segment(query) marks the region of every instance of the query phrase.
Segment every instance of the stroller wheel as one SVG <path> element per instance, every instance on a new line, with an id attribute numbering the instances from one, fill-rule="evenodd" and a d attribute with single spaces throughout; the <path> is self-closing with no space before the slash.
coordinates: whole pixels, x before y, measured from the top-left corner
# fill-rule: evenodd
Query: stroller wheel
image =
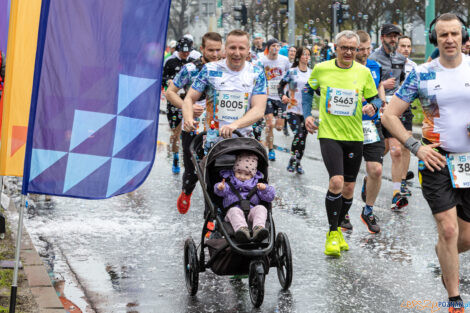
<path id="1" fill-rule="evenodd" d="M 192 238 L 188 238 L 185 242 L 184 251 L 184 268 L 186 285 L 187 289 L 191 296 L 193 296 L 197 293 L 198 289 L 198 283 L 199 275 L 197 254 L 197 250 L 194 242 Z"/>
<path id="2" fill-rule="evenodd" d="M 255 261 L 251 261 L 249 268 L 249 287 L 250 297 L 253 304 L 256 308 L 260 307 L 263 302 L 264 298 L 264 290 L 265 274 L 263 262 L 258 260 L 253 260 Z"/>
<path id="3" fill-rule="evenodd" d="M 290 287 L 292 280 L 293 273 L 292 258 L 291 250 L 289 241 L 287 235 L 281 232 L 276 236 L 275 247 L 275 252 L 277 268 L 278 277 L 281 285 L 284 290 L 286 290 Z"/>

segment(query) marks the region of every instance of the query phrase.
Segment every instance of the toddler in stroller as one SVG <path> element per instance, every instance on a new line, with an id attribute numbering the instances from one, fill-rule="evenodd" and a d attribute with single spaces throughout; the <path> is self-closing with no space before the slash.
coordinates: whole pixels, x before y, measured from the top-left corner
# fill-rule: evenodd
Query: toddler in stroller
<path id="1" fill-rule="evenodd" d="M 262 241 L 269 236 L 269 232 L 265 225 L 267 217 L 267 209 L 259 201 L 272 202 L 275 196 L 275 191 L 273 186 L 258 182 L 264 175 L 257 169 L 258 165 L 258 157 L 252 153 L 242 153 L 237 156 L 232 170 L 223 170 L 220 174 L 224 179 L 214 185 L 214 193 L 223 198 L 223 207 L 228 210 L 225 217 L 225 221 L 229 222 L 232 226 L 235 232 L 235 241 L 242 243 L 250 242 L 250 239 L 258 242 Z M 251 239 L 247 221 L 253 224 L 253 236 Z"/>

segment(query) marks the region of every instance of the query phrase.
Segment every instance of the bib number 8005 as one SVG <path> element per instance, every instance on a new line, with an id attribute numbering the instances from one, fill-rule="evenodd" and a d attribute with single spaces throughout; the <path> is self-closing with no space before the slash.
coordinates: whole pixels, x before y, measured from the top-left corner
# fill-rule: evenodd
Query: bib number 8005
<path id="1" fill-rule="evenodd" d="M 220 102 L 219 104 L 221 108 L 235 108 L 242 109 L 244 105 L 243 101 L 236 101 L 224 100 L 220 100 Z"/>

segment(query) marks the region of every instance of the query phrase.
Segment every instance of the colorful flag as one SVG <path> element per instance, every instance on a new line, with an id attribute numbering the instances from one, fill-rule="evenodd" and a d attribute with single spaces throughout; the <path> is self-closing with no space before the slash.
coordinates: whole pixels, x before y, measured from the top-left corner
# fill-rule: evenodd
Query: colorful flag
<path id="1" fill-rule="evenodd" d="M 5 53 L 7 49 L 8 29 L 10 12 L 10 8 L 11 0 L 0 0 L 0 50 Z"/>
<path id="2" fill-rule="evenodd" d="M 101 199 L 132 191 L 142 184 L 151 169 L 155 157 L 162 67 L 170 5 L 170 0 L 83 0 L 77 1 L 43 0 L 38 38 L 38 48 L 32 97 L 27 147 L 24 168 L 23 193 L 38 193 L 81 198 Z"/>
<path id="3" fill-rule="evenodd" d="M 2 125 L 0 155 L 0 175 L 13 176 L 23 176 L 23 171 L 28 121 L 30 108 L 36 51 L 39 20 L 41 8 L 41 0 L 12 0 L 11 5 L 11 9 L 8 40 L 8 50 L 4 88 Z"/>

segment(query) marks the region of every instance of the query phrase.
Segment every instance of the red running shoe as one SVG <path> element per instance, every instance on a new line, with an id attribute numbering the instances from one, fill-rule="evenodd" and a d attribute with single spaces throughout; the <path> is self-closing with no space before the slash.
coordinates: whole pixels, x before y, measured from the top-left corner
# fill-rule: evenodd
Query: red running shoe
<path id="1" fill-rule="evenodd" d="M 180 214 L 186 214 L 188 211 L 189 210 L 191 201 L 190 201 L 192 193 L 188 195 L 183 192 L 181 192 L 181 193 L 177 200 L 177 208 Z"/>

